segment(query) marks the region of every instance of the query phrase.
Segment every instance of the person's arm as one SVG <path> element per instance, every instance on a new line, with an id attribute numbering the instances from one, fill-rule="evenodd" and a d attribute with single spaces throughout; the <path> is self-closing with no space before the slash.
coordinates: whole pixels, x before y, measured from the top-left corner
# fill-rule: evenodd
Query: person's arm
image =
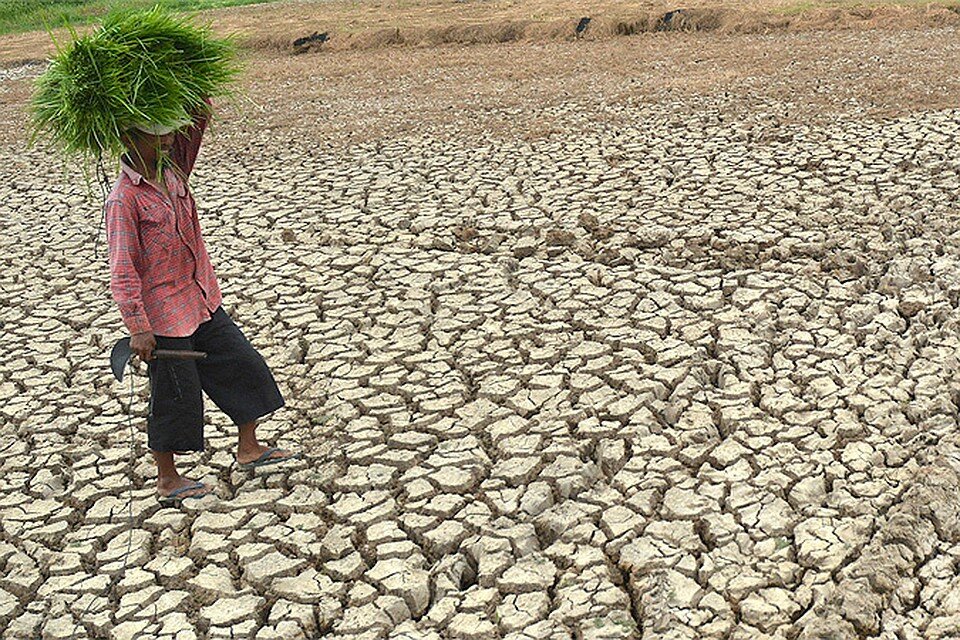
<path id="1" fill-rule="evenodd" d="M 205 101 L 208 107 L 208 111 L 202 111 L 194 115 L 193 124 L 176 134 L 171 155 L 172 160 L 185 177 L 189 177 L 195 164 L 200 148 L 203 136 L 208 124 L 212 107 L 212 101 L 208 97 Z"/>
<path id="2" fill-rule="evenodd" d="M 133 210 L 120 201 L 114 200 L 106 203 L 105 212 L 110 270 L 110 285 L 112 294 L 121 314 L 123 321 L 131 335 L 131 349 L 144 360 L 149 360 L 155 344 L 153 333 L 142 299 L 142 283 L 138 269 L 140 262 L 140 244 L 138 224 Z"/>

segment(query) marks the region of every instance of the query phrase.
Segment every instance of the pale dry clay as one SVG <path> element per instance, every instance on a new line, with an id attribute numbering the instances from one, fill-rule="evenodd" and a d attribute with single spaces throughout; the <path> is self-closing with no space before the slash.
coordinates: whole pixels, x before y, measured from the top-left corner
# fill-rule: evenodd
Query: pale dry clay
<path id="1" fill-rule="evenodd" d="M 210 138 L 194 181 L 207 240 L 231 311 L 274 367 L 290 406 L 263 426 L 265 435 L 302 448 L 306 459 L 284 473 L 242 473 L 233 467 L 234 432 L 221 414 L 209 410 L 208 451 L 186 461 L 186 474 L 214 483 L 219 494 L 171 511 L 158 508 L 143 439 L 136 467 L 128 464 L 125 389 L 110 378 L 105 354 L 123 330 L 108 294 L 106 258 L 92 258 L 96 203 L 59 176 L 45 151 L 0 150 L 0 302 L 0 451 L 0 627 L 4 638 L 69 638 L 78 620 L 89 637 L 124 638 L 625 638 L 949 638 L 960 632 L 958 475 L 956 448 L 958 253 L 955 226 L 960 179 L 958 111 L 933 112 L 883 122 L 847 117 L 827 126 L 783 126 L 761 112 L 730 120 L 706 96 L 692 104 L 559 106 L 568 130 L 537 140 L 467 138 L 442 129 L 320 153 L 308 144 L 270 145 L 268 132 Z M 125 487 L 135 482 L 130 568 L 120 575 L 127 544 Z M 620 124 L 589 126 L 594 112 L 618 109 Z M 141 377 L 135 408 L 141 418 L 147 395 Z"/>

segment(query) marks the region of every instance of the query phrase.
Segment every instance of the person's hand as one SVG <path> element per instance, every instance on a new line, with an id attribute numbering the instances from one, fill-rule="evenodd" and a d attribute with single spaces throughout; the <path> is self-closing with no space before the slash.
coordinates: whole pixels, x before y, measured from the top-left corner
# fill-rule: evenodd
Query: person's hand
<path id="1" fill-rule="evenodd" d="M 149 362 L 153 357 L 153 352 L 156 346 L 156 341 L 153 332 L 144 332 L 131 335 L 130 343 L 131 351 L 137 355 L 142 361 Z"/>

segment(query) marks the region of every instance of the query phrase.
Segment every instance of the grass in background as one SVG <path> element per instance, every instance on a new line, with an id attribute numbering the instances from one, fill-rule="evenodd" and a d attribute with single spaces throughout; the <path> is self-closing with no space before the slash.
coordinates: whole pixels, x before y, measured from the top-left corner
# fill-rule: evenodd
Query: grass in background
<path id="1" fill-rule="evenodd" d="M 88 24 L 99 20 L 113 8 L 138 9 L 148 9 L 158 5 L 173 11 L 192 11 L 213 8 L 270 2 L 275 0 L 80 0 L 0 0 L 0 35 L 4 34 L 62 27 L 67 24 L 74 25 Z"/>
<path id="2" fill-rule="evenodd" d="M 899 6 L 909 8 L 927 6 L 940 6 L 955 10 L 960 9 L 960 0 L 800 0 L 794 3 L 776 7 L 774 12 L 792 16 L 819 9 L 847 9 L 856 8 L 873 9 L 892 6 Z"/>

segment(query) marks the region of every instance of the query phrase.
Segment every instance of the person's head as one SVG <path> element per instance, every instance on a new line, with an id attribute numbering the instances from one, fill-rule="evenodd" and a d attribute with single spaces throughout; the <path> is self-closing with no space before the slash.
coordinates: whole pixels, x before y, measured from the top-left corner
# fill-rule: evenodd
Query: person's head
<path id="1" fill-rule="evenodd" d="M 139 124 L 126 130 L 122 136 L 122 140 L 127 149 L 128 156 L 134 163 L 141 163 L 144 168 L 158 166 L 159 161 L 172 150 L 175 136 L 182 123 L 178 123 L 172 126 L 161 125 Z"/>
<path id="2" fill-rule="evenodd" d="M 128 155 L 132 161 L 137 162 L 149 167 L 156 166 L 161 157 L 169 153 L 172 148 L 175 133 L 169 133 L 161 135 L 143 132 L 137 129 L 131 129 L 125 132 L 122 139 L 127 149 Z"/>

